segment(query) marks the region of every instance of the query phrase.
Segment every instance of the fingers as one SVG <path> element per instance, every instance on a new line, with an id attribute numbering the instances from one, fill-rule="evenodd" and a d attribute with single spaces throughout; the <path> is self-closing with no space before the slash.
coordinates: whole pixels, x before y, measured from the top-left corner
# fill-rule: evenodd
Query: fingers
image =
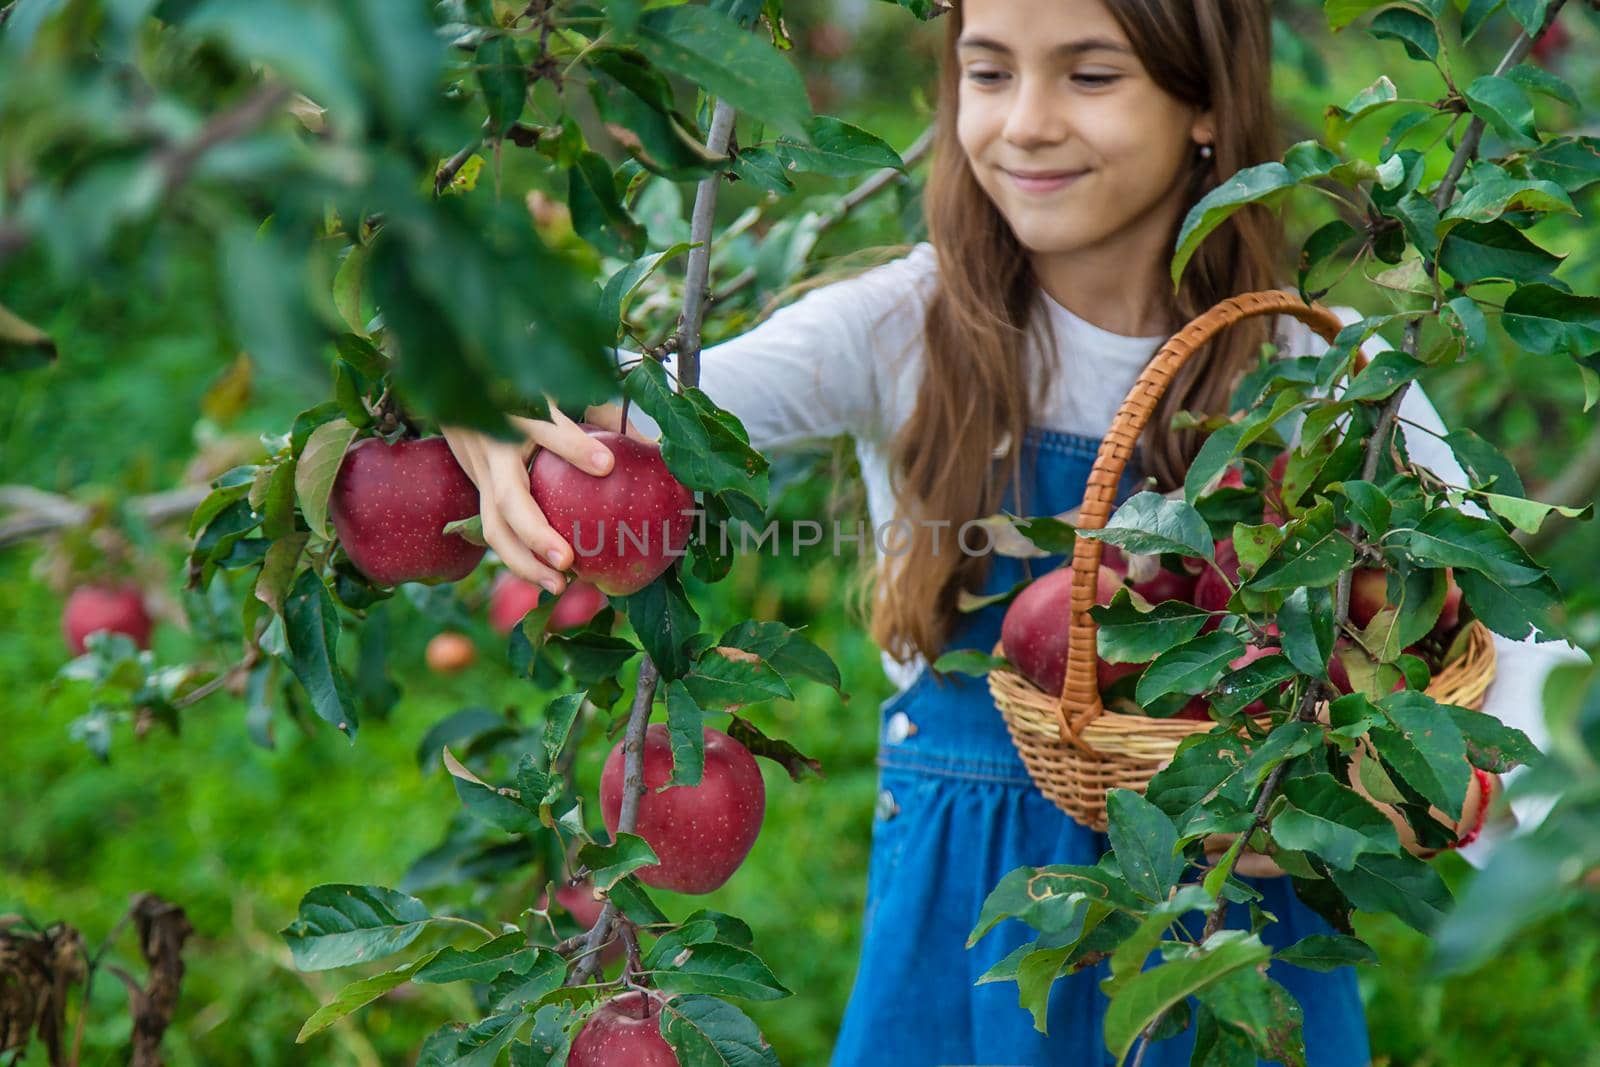
<path id="1" fill-rule="evenodd" d="M 613 466 L 613 457 L 609 449 L 593 438 L 578 424 L 552 406 L 550 423 L 530 419 L 526 428 L 530 438 L 537 447 L 549 450 L 586 473 L 601 478 L 610 472 Z"/>
<path id="2" fill-rule="evenodd" d="M 559 571 L 540 561 L 503 519 L 500 512 L 492 507 L 482 507 L 481 512 L 484 538 L 513 574 L 522 579 L 538 585 L 558 596 L 565 586 L 565 579 Z"/>

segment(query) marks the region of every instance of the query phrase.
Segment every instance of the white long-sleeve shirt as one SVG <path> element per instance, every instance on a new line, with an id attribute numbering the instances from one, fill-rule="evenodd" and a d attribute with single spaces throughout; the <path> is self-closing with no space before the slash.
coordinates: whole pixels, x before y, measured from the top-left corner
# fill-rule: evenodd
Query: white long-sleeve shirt
<path id="1" fill-rule="evenodd" d="M 744 334 L 702 351 L 699 385 L 711 399 L 740 418 L 757 450 L 776 452 L 820 444 L 842 434 L 852 437 L 865 486 L 871 529 L 881 529 L 897 516 L 888 446 L 896 430 L 912 415 L 923 366 L 925 310 L 937 283 L 937 260 L 932 246 L 924 242 L 903 257 L 850 278 L 815 289 Z M 1037 407 L 1034 423 L 1043 428 L 1092 437 L 1103 437 L 1137 377 L 1167 336 L 1130 337 L 1103 330 L 1041 293 L 1057 347 L 1057 369 L 1051 389 Z M 1541 688 L 1548 673 L 1557 663 L 1588 658 L 1566 643 L 1514 642 L 1496 635 L 1497 671 L 1483 710 L 1524 731 L 1541 748 L 1547 743 Z M 1402 424 L 1408 450 L 1413 458 L 1455 485 L 1469 482 L 1451 450 L 1440 438 Z M 1300 321 L 1282 316 L 1275 341 L 1284 356 L 1317 355 L 1328 345 Z M 1401 416 L 1441 435 L 1446 426 L 1419 386 L 1413 386 L 1402 401 Z M 909 685 L 925 664 L 919 656 L 903 663 L 884 652 L 883 670 L 898 687 Z M 1524 825 L 1542 818 L 1547 806 L 1535 797 L 1515 805 Z M 1462 851 L 1471 861 L 1480 863 L 1492 839 Z M 650 433 L 658 430 L 642 411 L 632 417 Z M 1353 308 L 1335 308 L 1346 323 L 1361 317 Z M 1380 351 L 1375 340 L 1365 350 L 1369 357 Z"/>

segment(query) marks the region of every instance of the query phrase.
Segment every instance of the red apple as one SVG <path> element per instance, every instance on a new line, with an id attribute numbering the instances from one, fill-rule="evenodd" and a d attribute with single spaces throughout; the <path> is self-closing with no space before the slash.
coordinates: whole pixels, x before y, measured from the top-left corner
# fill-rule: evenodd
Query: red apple
<path id="1" fill-rule="evenodd" d="M 1356 569 L 1352 577 L 1348 616 L 1350 621 L 1359 628 L 1365 628 L 1371 621 L 1387 604 L 1387 571 L 1381 568 L 1364 567 Z"/>
<path id="2" fill-rule="evenodd" d="M 428 643 L 425 650 L 425 661 L 430 670 L 438 674 L 453 674 L 465 670 L 473 664 L 477 657 L 476 645 L 464 634 L 446 631 L 435 635 Z"/>
<path id="3" fill-rule="evenodd" d="M 343 460 L 329 500 L 329 513 L 341 545 L 357 569 L 375 584 L 391 586 L 410 581 L 433 583 L 457 581 L 471 572 L 487 550 L 458 535 L 443 533 L 446 524 L 478 515 L 479 493 L 455 459 L 443 437 L 387 443 L 377 438 L 366 438 L 350 448 Z"/>
<path id="4" fill-rule="evenodd" d="M 760 831 L 765 809 L 765 789 L 760 770 L 747 748 L 726 734 L 706 726 L 703 733 L 706 749 L 702 782 L 696 786 L 677 786 L 661 792 L 655 791 L 670 779 L 673 763 L 668 728 L 663 722 L 649 725 L 643 750 L 645 787 L 634 832 L 649 843 L 661 862 L 638 870 L 639 879 L 649 885 L 684 893 L 708 893 L 724 884 L 746 858 Z M 622 802 L 624 766 L 623 744 L 619 741 L 607 758 L 601 776 L 600 799 L 604 824 L 615 835 Z"/>
<path id="5" fill-rule="evenodd" d="M 1247 488 L 1240 468 L 1229 467 L 1224 473 L 1218 484 L 1218 488 Z"/>
<path id="6" fill-rule="evenodd" d="M 1103 694 L 1109 690 L 1118 680 L 1141 671 L 1148 665 L 1148 661 L 1136 663 L 1111 663 L 1101 659 L 1097 661 L 1097 682 L 1099 690 Z"/>
<path id="7" fill-rule="evenodd" d="M 1064 565 L 1030 583 L 1012 602 L 1003 618 L 1001 639 L 1004 656 L 1025 677 L 1045 692 L 1060 693 L 1063 687 L 1068 649 L 1070 607 L 1073 573 L 1071 565 Z M 1099 567 L 1096 604 L 1109 604 L 1123 583 L 1120 575 L 1108 565 Z"/>
<path id="8" fill-rule="evenodd" d="M 1535 40 L 1530 53 L 1533 59 L 1540 63 L 1548 63 L 1564 54 L 1570 43 L 1570 35 L 1563 24 L 1558 20 L 1552 22 L 1541 36 Z"/>
<path id="9" fill-rule="evenodd" d="M 647 586 L 669 568 L 682 555 L 693 526 L 694 495 L 671 475 L 658 446 L 610 431 L 590 428 L 587 432 L 614 453 L 614 469 L 604 477 L 591 476 L 547 449 L 537 452 L 530 474 L 531 494 L 553 528 L 569 540 L 575 552 L 573 568 L 609 596 L 629 595 Z"/>
<path id="10" fill-rule="evenodd" d="M 1193 576 L 1177 573 L 1164 567 L 1157 566 L 1153 577 L 1146 580 L 1130 582 L 1131 589 L 1150 603 L 1157 604 L 1171 600 L 1182 601 L 1189 604 L 1194 598 L 1197 579 Z"/>
<path id="11" fill-rule="evenodd" d="M 106 631 L 127 635 L 141 649 L 148 648 L 153 625 L 138 589 L 131 585 L 92 584 L 78 587 L 71 592 L 62 612 L 61 623 L 65 641 L 74 655 L 83 655 L 87 636 L 95 632 Z"/>
<path id="12" fill-rule="evenodd" d="M 679 1067 L 679 1061 L 671 1047 L 661 1035 L 659 1019 L 661 1005 L 657 999 L 642 992 L 630 992 L 617 997 L 600 1006 L 584 1023 L 574 1040 L 566 1060 L 568 1067 Z"/>
<path id="13" fill-rule="evenodd" d="M 489 613 L 490 625 L 499 632 L 508 634 L 537 605 L 544 589 L 506 572 L 496 583 L 491 594 Z M 547 628 L 553 631 L 575 628 L 585 624 L 607 604 L 607 598 L 589 582 L 578 579 L 570 582 L 559 598 L 551 614 Z"/>
<path id="14" fill-rule="evenodd" d="M 1171 718 L 1184 720 L 1206 722 L 1212 721 L 1208 703 L 1199 696 L 1194 696 L 1175 714 Z"/>

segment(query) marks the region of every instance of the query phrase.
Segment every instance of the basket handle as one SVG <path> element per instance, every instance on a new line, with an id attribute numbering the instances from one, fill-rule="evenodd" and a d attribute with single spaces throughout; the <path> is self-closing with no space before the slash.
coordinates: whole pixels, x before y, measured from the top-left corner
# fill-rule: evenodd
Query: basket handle
<path id="1" fill-rule="evenodd" d="M 1151 359 L 1119 409 L 1101 446 L 1088 480 L 1077 526 L 1097 530 L 1107 523 L 1122 474 L 1138 440 L 1175 375 L 1191 356 L 1223 329 L 1253 317 L 1275 314 L 1292 315 L 1332 344 L 1344 325 L 1332 311 L 1319 304 L 1307 305 L 1298 295 L 1278 289 L 1246 294 L 1223 300 L 1178 331 Z M 1100 541 L 1080 536 L 1074 546 L 1068 659 L 1057 711 L 1063 741 L 1084 747 L 1080 737 L 1083 728 L 1104 712 L 1097 681 L 1097 624 L 1088 613 L 1095 602 L 1102 546 Z"/>

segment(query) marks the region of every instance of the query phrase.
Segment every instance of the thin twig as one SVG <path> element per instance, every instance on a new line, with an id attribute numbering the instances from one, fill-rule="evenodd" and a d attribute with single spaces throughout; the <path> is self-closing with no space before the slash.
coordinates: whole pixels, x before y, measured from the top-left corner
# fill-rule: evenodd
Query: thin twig
<path id="1" fill-rule="evenodd" d="M 164 189 L 169 195 L 184 183 L 201 157 L 211 148 L 249 133 L 273 116 L 293 95 L 292 87 L 281 83 L 269 82 L 262 85 L 240 104 L 213 117 L 192 140 L 168 149 L 157 160 L 164 172 Z"/>
<path id="2" fill-rule="evenodd" d="M 65 496 L 22 485 L 0 485 L 0 506 L 20 513 L 0 522 L 0 549 L 30 538 L 86 524 L 93 518 L 94 509 Z M 184 486 L 175 489 L 133 498 L 126 503 L 126 511 L 147 524 L 157 525 L 192 513 L 211 491 L 207 486 Z"/>

